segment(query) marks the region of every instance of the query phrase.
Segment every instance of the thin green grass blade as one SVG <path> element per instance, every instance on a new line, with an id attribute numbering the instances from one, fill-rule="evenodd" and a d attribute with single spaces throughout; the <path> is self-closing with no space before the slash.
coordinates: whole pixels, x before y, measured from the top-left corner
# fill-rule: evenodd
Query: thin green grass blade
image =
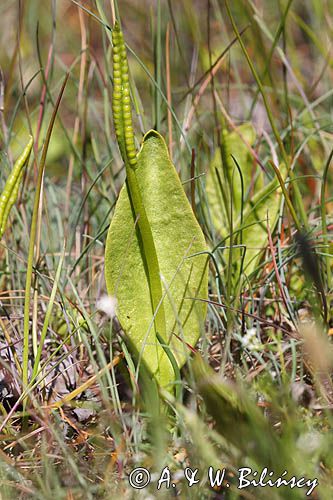
<path id="1" fill-rule="evenodd" d="M 35 244 L 37 229 L 39 205 L 46 160 L 47 152 L 51 137 L 53 127 L 59 107 L 69 76 L 69 74 L 67 74 L 63 83 L 54 108 L 49 125 L 45 141 L 39 166 L 35 195 L 32 219 L 31 223 L 27 268 L 25 292 L 24 313 L 24 332 L 23 349 L 22 380 L 23 390 L 27 387 L 28 383 L 29 373 L 28 359 L 29 361 L 30 315 L 31 290 Z"/>

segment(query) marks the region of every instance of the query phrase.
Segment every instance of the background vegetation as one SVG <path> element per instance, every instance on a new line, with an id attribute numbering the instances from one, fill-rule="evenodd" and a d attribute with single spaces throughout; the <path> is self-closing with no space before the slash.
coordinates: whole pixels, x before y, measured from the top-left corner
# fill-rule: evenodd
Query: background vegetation
<path id="1" fill-rule="evenodd" d="M 34 140 L 33 154 L 6 231 L 0 243 L 0 280 L 1 416 L 0 489 L 2 498 L 112 498 L 120 493 L 128 498 L 178 495 L 183 498 L 303 498 L 305 491 L 268 489 L 237 490 L 237 468 L 247 465 L 258 471 L 266 466 L 273 470 L 320 480 L 312 498 L 331 498 L 333 477 L 332 400 L 332 251 L 333 205 L 330 163 L 333 144 L 332 52 L 333 0 L 238 0 L 227 3 L 223 0 L 121 0 L 81 0 L 24 1 L 8 0 L 0 4 L 0 135 L 1 153 L 0 192 L 16 159 L 32 133 Z M 112 50 L 110 42 L 113 11 L 119 12 L 128 48 L 137 141 L 149 128 L 156 128 L 166 139 L 170 153 L 210 248 L 210 295 L 205 334 L 181 374 L 179 399 L 169 398 L 169 418 L 160 416 L 158 402 L 142 407 L 140 390 L 132 377 L 135 369 L 117 320 L 105 314 L 104 256 L 105 238 L 125 174 L 114 133 L 111 110 L 112 78 Z M 243 270 L 231 223 L 239 217 L 229 177 L 221 180 L 220 188 L 228 200 L 230 229 L 222 236 L 217 225 L 219 206 L 207 187 L 207 176 L 226 160 L 224 138 L 242 123 L 251 123 L 256 135 L 242 160 L 253 170 L 243 187 L 243 203 L 252 203 L 259 175 L 264 186 L 276 176 L 276 167 L 287 168 L 285 189 L 278 202 L 279 218 L 272 234 L 268 228 L 264 208 L 261 223 L 252 223 L 249 247 L 255 249 L 264 233 L 264 253 L 248 273 Z M 41 153 L 52 112 L 66 73 L 70 72 L 49 145 L 38 211 L 37 234 L 33 262 L 29 262 L 29 238 Z M 28 327 L 30 342 L 29 352 L 31 363 L 45 334 L 39 375 L 28 388 L 22 384 L 22 340 Z M 154 480 L 142 491 L 132 489 L 127 476 L 134 467 L 148 467 Z M 210 488 L 205 479 L 208 467 L 227 468 L 230 487 Z M 156 492 L 156 480 L 164 466 L 169 466 L 176 487 Z M 201 482 L 189 489 L 182 471 L 186 466 L 199 469 Z M 26 273 L 32 272 L 30 304 L 24 327 Z M 241 147 L 238 138 L 232 149 L 236 159 Z"/>

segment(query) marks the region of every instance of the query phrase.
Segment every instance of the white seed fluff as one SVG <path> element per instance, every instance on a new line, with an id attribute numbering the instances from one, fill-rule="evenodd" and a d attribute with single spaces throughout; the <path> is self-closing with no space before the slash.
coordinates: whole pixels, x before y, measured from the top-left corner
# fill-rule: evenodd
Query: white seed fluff
<path id="1" fill-rule="evenodd" d="M 97 301 L 96 305 L 97 309 L 98 309 L 106 314 L 111 318 L 114 318 L 116 315 L 117 301 L 116 297 L 112 296 L 104 295 Z"/>

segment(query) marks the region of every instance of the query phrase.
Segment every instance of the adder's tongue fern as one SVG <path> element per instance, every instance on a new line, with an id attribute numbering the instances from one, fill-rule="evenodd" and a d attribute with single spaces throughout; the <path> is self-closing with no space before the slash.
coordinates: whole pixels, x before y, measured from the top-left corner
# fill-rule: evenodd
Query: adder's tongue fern
<path id="1" fill-rule="evenodd" d="M 138 226 L 143 248 L 143 258 L 146 264 L 153 312 L 155 315 L 155 327 L 160 336 L 166 340 L 165 315 L 162 300 L 162 288 L 161 284 L 159 264 L 151 228 L 142 199 L 136 175 L 137 161 L 131 111 L 128 66 L 125 43 L 123 35 L 117 22 L 116 22 L 112 31 L 113 53 L 113 91 L 112 106 L 114 123 L 116 135 L 119 147 L 126 169 L 126 180 L 129 196 L 131 202 L 135 220 L 137 220 Z"/>

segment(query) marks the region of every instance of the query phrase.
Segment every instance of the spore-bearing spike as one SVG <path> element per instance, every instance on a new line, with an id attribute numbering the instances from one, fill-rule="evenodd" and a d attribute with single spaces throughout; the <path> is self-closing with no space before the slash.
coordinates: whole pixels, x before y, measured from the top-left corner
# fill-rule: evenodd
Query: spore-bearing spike
<path id="1" fill-rule="evenodd" d="M 123 35 L 117 22 L 116 22 L 112 31 L 113 53 L 113 96 L 112 107 L 115 130 L 120 150 L 125 163 L 129 164 L 134 169 L 136 165 L 136 150 L 134 137 L 130 99 L 130 94 L 128 69 L 127 54 Z"/>

